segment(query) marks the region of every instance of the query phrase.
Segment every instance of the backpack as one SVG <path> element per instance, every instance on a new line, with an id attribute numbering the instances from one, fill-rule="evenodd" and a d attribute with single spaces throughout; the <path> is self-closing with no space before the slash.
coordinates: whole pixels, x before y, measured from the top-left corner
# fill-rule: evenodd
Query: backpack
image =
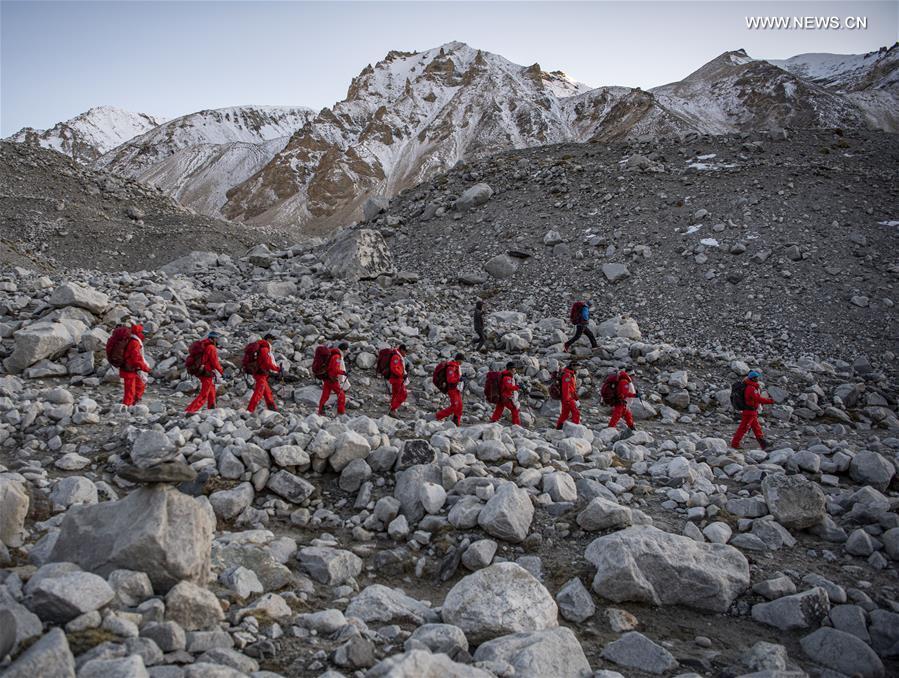
<path id="1" fill-rule="evenodd" d="M 570 311 L 570 322 L 575 325 L 582 322 L 582 311 L 586 304 L 582 301 L 577 301 L 572 304 Z"/>
<path id="2" fill-rule="evenodd" d="M 185 361 L 185 367 L 188 374 L 192 376 L 206 376 L 206 371 L 203 367 L 203 355 L 209 339 L 202 339 L 194 342 L 190 345 L 188 355 Z"/>
<path id="3" fill-rule="evenodd" d="M 609 406 L 613 406 L 620 403 L 620 399 L 618 395 L 619 373 L 615 372 L 606 377 L 601 386 L 600 393 L 603 404 Z"/>
<path id="4" fill-rule="evenodd" d="M 733 408 L 738 411 L 742 411 L 750 409 L 747 405 L 745 396 L 746 388 L 746 384 L 742 381 L 737 381 L 731 385 L 730 401 Z"/>
<path id="5" fill-rule="evenodd" d="M 325 345 L 319 345 L 316 349 L 313 357 L 312 370 L 313 375 L 320 380 L 325 381 L 328 379 L 328 369 L 333 351 L 338 349 L 333 349 Z"/>
<path id="6" fill-rule="evenodd" d="M 435 368 L 432 379 L 433 384 L 443 393 L 447 393 L 449 389 L 449 385 L 447 379 L 447 370 L 449 361 L 441 361 Z"/>
<path id="7" fill-rule="evenodd" d="M 245 347 L 241 364 L 242 369 L 245 374 L 254 375 L 260 374 L 259 359 L 262 346 L 261 340 L 250 343 Z"/>
<path id="8" fill-rule="evenodd" d="M 500 403 L 502 399 L 501 390 L 502 373 L 498 371 L 491 371 L 487 373 L 484 389 L 484 394 L 488 403 L 492 404 L 496 404 Z"/>
<path id="9" fill-rule="evenodd" d="M 398 354 L 398 350 L 391 348 L 384 348 L 379 351 L 376 366 L 376 372 L 385 379 L 388 379 L 392 377 L 391 366 L 391 361 L 394 355 Z"/>
<path id="10" fill-rule="evenodd" d="M 562 400 L 562 370 L 558 370 L 551 373 L 551 381 L 548 389 L 550 397 L 555 400 Z"/>
<path id="11" fill-rule="evenodd" d="M 117 326 L 110 336 L 106 344 L 106 354 L 108 362 L 113 366 L 119 368 L 124 368 L 124 355 L 127 347 L 132 337 L 131 329 L 126 326 Z"/>

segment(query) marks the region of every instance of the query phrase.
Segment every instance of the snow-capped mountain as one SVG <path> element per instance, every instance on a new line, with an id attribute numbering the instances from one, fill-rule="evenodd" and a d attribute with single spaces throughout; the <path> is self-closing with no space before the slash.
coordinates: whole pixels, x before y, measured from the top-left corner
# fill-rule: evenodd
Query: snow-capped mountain
<path id="1" fill-rule="evenodd" d="M 95 161 L 93 166 L 150 183 L 197 211 L 257 225 L 290 226 L 307 233 L 321 233 L 359 218 L 364 200 L 373 195 L 391 196 L 456 164 L 507 150 L 562 142 L 611 141 L 700 133 L 718 134 L 774 128 L 851 127 L 865 126 L 899 132 L 898 47 L 862 55 L 801 55 L 783 61 L 754 59 L 742 49 L 721 54 L 682 80 L 647 91 L 626 87 L 592 87 L 574 81 L 559 71 L 545 72 L 538 64 L 523 66 L 457 41 L 421 52 L 390 52 L 381 62 L 365 67 L 351 83 L 345 99 L 316 113 L 308 109 L 248 106 L 202 111 L 164 123 L 118 146 Z"/>
<path id="2" fill-rule="evenodd" d="M 691 123 L 699 130 L 716 134 L 774 127 L 797 127 L 860 126 L 863 118 L 858 108 L 845 98 L 763 60 L 753 60 L 743 49 L 724 53 L 678 82 L 651 89 L 658 103 L 673 114 Z"/>
<path id="3" fill-rule="evenodd" d="M 26 127 L 8 138 L 12 142 L 28 143 L 55 150 L 82 163 L 92 162 L 106 152 L 155 127 L 162 123 L 165 119 L 141 113 L 136 113 L 110 106 L 97 106 L 69 120 L 59 123 L 47 130 L 42 130 Z"/>
<path id="4" fill-rule="evenodd" d="M 224 211 L 226 217 L 259 224 L 287 220 L 299 226 L 329 227 L 351 219 L 367 196 L 374 193 L 390 195 L 419 182 L 460 161 L 505 150 L 570 140 L 572 133 L 563 104 L 566 98 L 591 90 L 558 72 L 547 73 L 537 64 L 525 67 L 457 41 L 423 52 L 390 52 L 383 61 L 366 67 L 352 82 L 345 99 L 323 110 L 291 139 L 264 169 L 230 192 Z"/>
<path id="5" fill-rule="evenodd" d="M 263 167 L 285 146 L 291 135 L 304 125 L 315 114 L 311 109 L 299 107 L 240 106 L 198 112 L 172 120 L 120 146 L 97 160 L 95 166 L 160 187 L 164 192 L 199 212 L 219 217 L 228 190 L 251 176 Z"/>
<path id="6" fill-rule="evenodd" d="M 896 101 L 899 96 L 899 42 L 888 48 L 884 47 L 879 50 L 859 55 L 844 55 L 815 53 L 803 54 L 784 60 L 769 60 L 774 64 L 798 76 L 842 95 L 860 110 L 868 126 L 893 131 L 899 131 L 899 106 Z"/>
<path id="7" fill-rule="evenodd" d="M 784 60 L 767 60 L 772 64 L 798 76 L 834 91 L 847 92 L 876 89 L 894 89 L 899 87 L 899 42 L 888 48 L 884 47 L 879 50 L 857 55 L 846 55 L 822 53 L 810 53 L 798 55 Z"/>

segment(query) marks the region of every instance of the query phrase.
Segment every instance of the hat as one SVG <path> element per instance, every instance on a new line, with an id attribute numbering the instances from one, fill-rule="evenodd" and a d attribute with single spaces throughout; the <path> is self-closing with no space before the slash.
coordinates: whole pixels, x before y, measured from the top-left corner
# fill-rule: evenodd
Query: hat
<path id="1" fill-rule="evenodd" d="M 760 372 L 756 370 L 752 370 L 747 374 L 747 378 L 751 380 L 758 380 L 762 376 L 761 372 Z"/>
<path id="2" fill-rule="evenodd" d="M 264 340 L 269 341 L 276 339 L 275 335 L 270 332 L 267 332 L 263 337 Z"/>
<path id="3" fill-rule="evenodd" d="M 460 362 L 465 360 L 465 357 L 463 353 L 458 353 L 454 355 L 454 360 Z"/>
<path id="4" fill-rule="evenodd" d="M 220 334 L 215 331 L 211 331 L 207 334 L 207 338 L 211 339 L 216 340 L 220 338 Z"/>
<path id="5" fill-rule="evenodd" d="M 138 335 L 142 335 L 143 333 L 143 329 L 144 329 L 142 324 L 135 324 L 131 325 L 131 330 L 132 334 Z"/>

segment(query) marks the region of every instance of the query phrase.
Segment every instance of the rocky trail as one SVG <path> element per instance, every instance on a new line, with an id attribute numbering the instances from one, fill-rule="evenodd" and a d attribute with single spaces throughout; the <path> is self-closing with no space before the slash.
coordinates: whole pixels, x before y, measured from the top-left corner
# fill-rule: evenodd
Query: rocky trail
<path id="1" fill-rule="evenodd" d="M 5 676 L 152 676 L 156 678 L 208 676 L 499 676 L 885 676 L 899 673 L 899 518 L 897 384 L 886 350 L 848 357 L 850 350 L 770 358 L 772 351 L 734 347 L 720 334 L 717 348 L 653 328 L 652 314 L 625 316 L 602 304 L 595 309 L 599 349 L 576 346 L 583 424 L 552 428 L 560 404 L 544 396 L 549 374 L 570 357 L 561 350 L 570 330 L 562 300 L 535 295 L 519 303 L 509 282 L 462 284 L 442 271 L 439 252 L 414 268 L 404 229 L 432 227 L 390 207 L 385 217 L 372 213 L 368 228 L 347 230 L 326 246 L 255 247 L 243 256 L 196 252 L 151 272 L 39 271 L 7 266 L 0 274 L 0 353 L 6 374 L 0 378 L 0 664 Z M 109 331 L 125 318 L 143 321 L 151 373 L 144 403 L 122 412 L 118 379 L 102 355 Z M 182 412 L 197 386 L 182 370 L 187 346 L 212 328 L 222 333 L 226 373 L 216 410 L 189 417 Z M 761 452 L 749 438 L 738 451 L 726 443 L 736 425 L 728 388 L 752 367 L 763 370 L 766 390 L 776 401 L 761 416 L 771 447 Z M 245 413 L 250 390 L 238 369 L 243 346 L 268 330 L 287 377 L 273 383 L 282 411 Z M 320 390 L 309 372 L 316 344 L 349 341 L 349 406 L 345 417 L 314 415 Z M 516 359 L 524 392 L 523 427 L 491 423 L 482 392 L 486 372 Z M 609 412 L 598 400 L 598 386 L 609 371 L 625 367 L 634 374 L 644 399 L 633 403 L 638 431 L 629 438 L 605 426 Z M 409 400 L 397 419 L 388 417 L 385 387 L 373 369 L 380 346 L 405 342 L 412 366 Z M 446 401 L 430 382 L 434 364 L 461 349 L 466 353 L 465 417 L 460 428 L 432 416 Z M 499 190 L 482 205 L 440 205 L 453 228 L 483 223 L 505 193 Z M 486 352 L 471 351 L 470 311 L 478 292 L 488 300 Z M 871 277 L 881 276 L 885 250 L 869 229 Z M 524 262 L 521 270 L 552 260 L 545 251 Z"/>
<path id="2" fill-rule="evenodd" d="M 896 177 L 899 143 L 895 135 L 857 130 L 784 130 L 725 136 L 689 135 L 623 143 L 570 144 L 511 152 L 464 164 L 389 201 L 369 202 L 365 228 L 378 228 L 387 239 L 400 266 L 416 272 L 433 284 L 464 283 L 495 306 L 551 316 L 563 316 L 573 298 L 591 298 L 604 315 L 632 315 L 646 332 L 666 341 L 711 350 L 734 349 L 767 361 L 804 357 L 867 359 L 893 370 L 899 346 L 896 301 L 899 191 Z"/>

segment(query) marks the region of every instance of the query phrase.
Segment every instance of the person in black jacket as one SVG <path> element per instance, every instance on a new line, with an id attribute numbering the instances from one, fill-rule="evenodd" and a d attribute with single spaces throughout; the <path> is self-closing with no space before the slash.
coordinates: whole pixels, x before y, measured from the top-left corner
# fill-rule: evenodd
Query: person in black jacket
<path id="1" fill-rule="evenodd" d="M 484 331 L 483 301 L 479 300 L 476 303 L 473 315 L 473 324 L 476 335 L 476 339 L 472 342 L 475 346 L 477 351 L 481 351 L 485 345 L 486 339 Z"/>

